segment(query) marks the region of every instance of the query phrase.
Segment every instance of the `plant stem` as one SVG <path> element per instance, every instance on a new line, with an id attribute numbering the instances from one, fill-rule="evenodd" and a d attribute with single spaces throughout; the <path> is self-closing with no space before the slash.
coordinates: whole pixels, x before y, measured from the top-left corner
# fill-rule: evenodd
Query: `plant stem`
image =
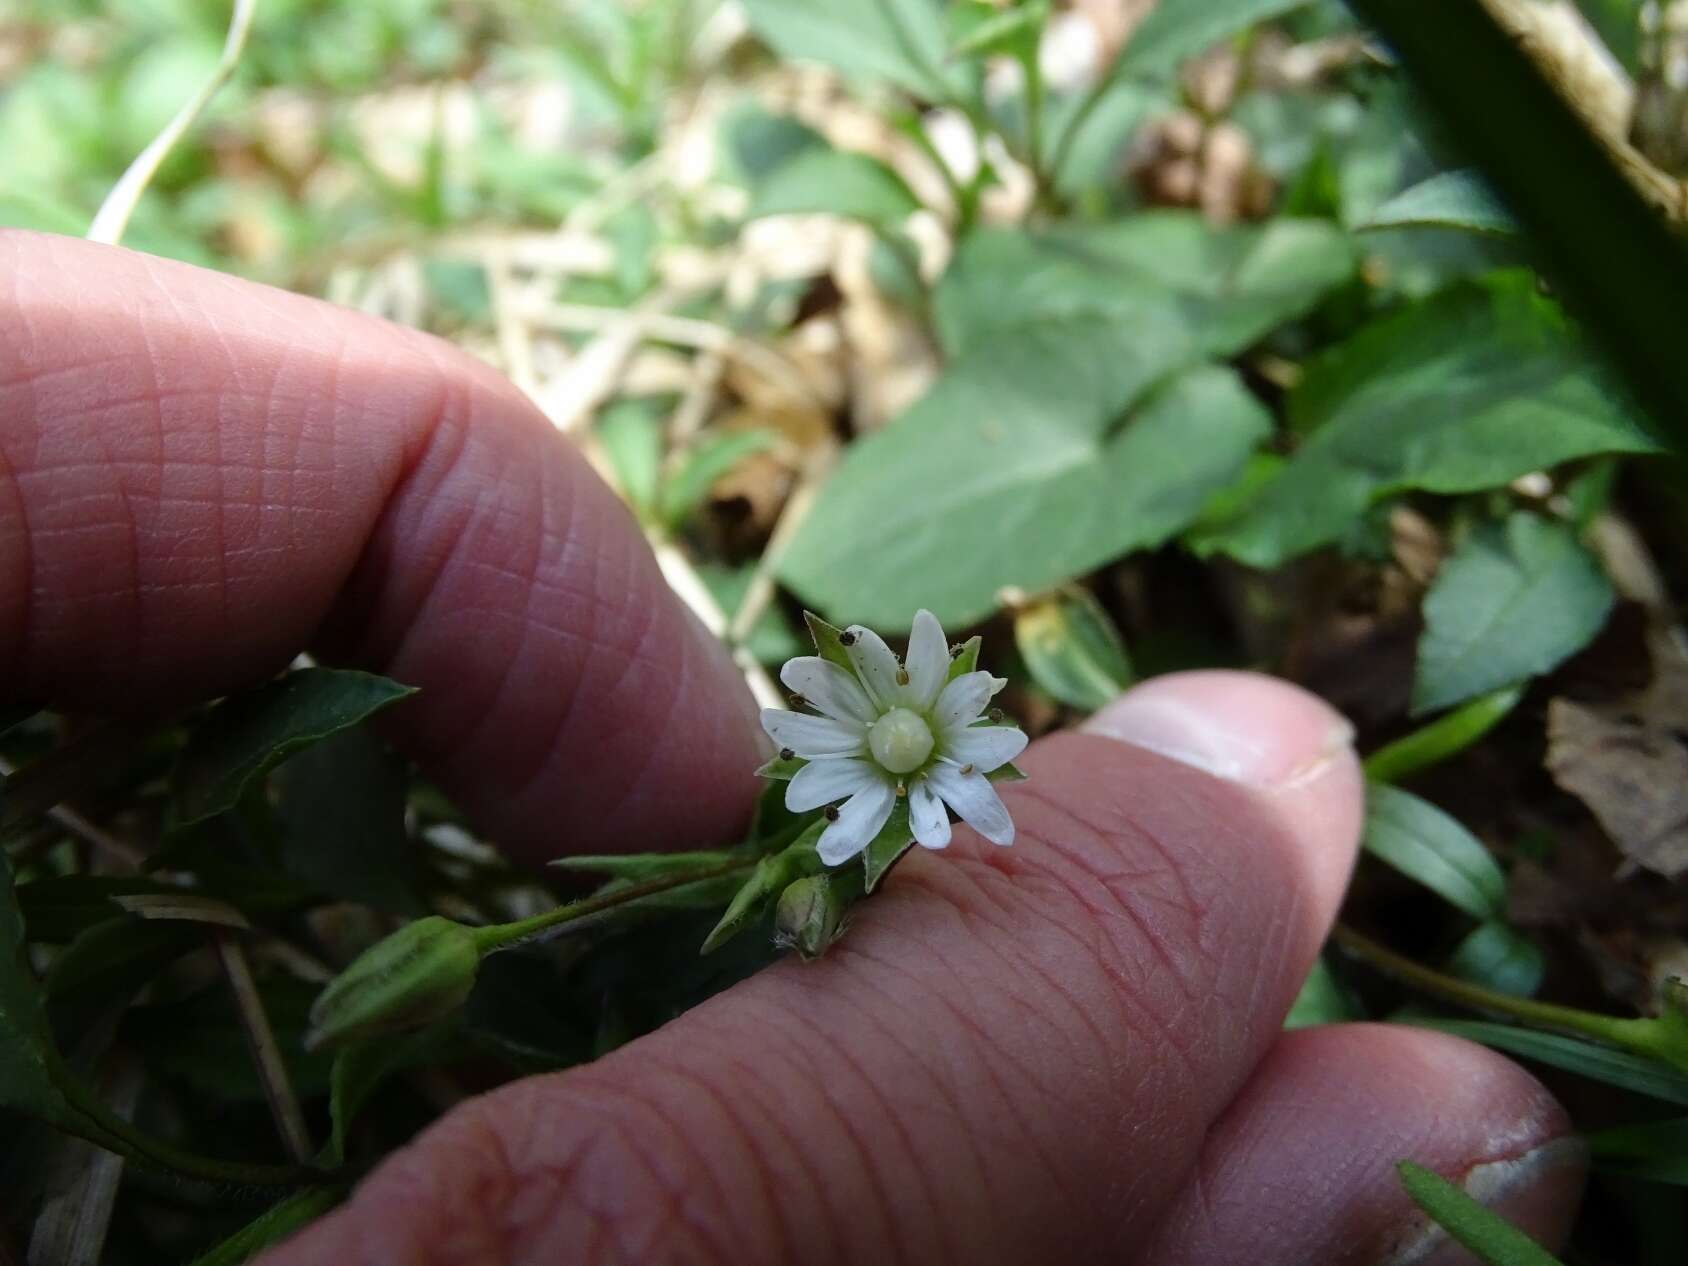
<path id="1" fill-rule="evenodd" d="M 1656 1019 L 1613 1017 L 1501 993 L 1432 970 L 1391 950 L 1347 926 L 1338 923 L 1331 938 L 1341 948 L 1391 976 L 1430 995 L 1470 1009 L 1503 1015 L 1534 1027 L 1565 1031 L 1587 1036 L 1636 1053 L 1674 1063 L 1681 1062 L 1670 1054 Z"/>
<path id="2" fill-rule="evenodd" d="M 1105 72 L 1087 93 L 1068 121 L 1056 142 L 1047 171 L 1047 185 L 1051 188 L 1057 187 L 1060 176 L 1068 161 L 1078 136 L 1113 84 L 1111 73 Z"/>
<path id="3" fill-rule="evenodd" d="M 1473 744 L 1509 714 L 1524 695 L 1524 685 L 1514 685 L 1484 695 L 1381 748 L 1365 759 L 1364 768 L 1367 778 L 1375 782 L 1394 783 L 1418 771 L 1446 760 Z"/>
<path id="4" fill-rule="evenodd" d="M 55 1073 L 55 1082 L 62 1096 L 103 1136 L 90 1139 L 112 1150 L 201 1181 L 248 1186 L 277 1186 L 296 1185 L 309 1181 L 312 1171 L 300 1166 L 278 1166 L 237 1162 L 205 1157 L 178 1148 L 140 1130 L 106 1107 L 80 1080 L 63 1068 Z"/>
<path id="5" fill-rule="evenodd" d="M 622 907 L 646 897 L 750 868 L 757 864 L 759 857 L 751 856 L 718 866 L 663 877 L 580 900 L 523 920 L 475 929 L 476 944 L 483 955 L 510 947 L 543 934 L 556 935 L 583 930 Z"/>
<path id="6" fill-rule="evenodd" d="M 1036 42 L 1021 59 L 1025 83 L 1027 165 L 1033 180 L 1034 193 L 1032 204 L 1034 209 L 1042 206 L 1052 179 L 1052 173 L 1046 170 L 1043 163 L 1043 122 L 1044 88 L 1038 47 Z"/>

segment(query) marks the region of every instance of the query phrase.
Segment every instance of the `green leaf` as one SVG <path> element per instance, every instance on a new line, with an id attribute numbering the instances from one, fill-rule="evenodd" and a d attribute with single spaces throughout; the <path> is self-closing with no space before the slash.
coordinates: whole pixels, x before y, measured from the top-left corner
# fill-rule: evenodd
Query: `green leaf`
<path id="1" fill-rule="evenodd" d="M 1688 1106 L 1688 1076 L 1653 1060 L 1575 1038 L 1486 1021 L 1414 1016 L 1410 1024 L 1460 1036 L 1525 1059 L 1533 1060 L 1648 1097 Z"/>
<path id="2" fill-rule="evenodd" d="M 1159 546 L 1193 519 L 1211 495 L 1235 477 L 1270 426 L 1268 415 L 1230 372 L 1212 366 L 1191 369 L 1143 393 L 1167 360 L 1165 329 L 1088 323 L 1048 325 L 991 338 L 955 362 L 925 397 L 888 426 L 854 443 L 781 560 L 780 577 L 809 602 L 885 631 L 907 628 L 916 610 L 927 607 L 946 625 L 965 625 L 990 614 L 1004 585 L 1040 593 L 1131 550 Z"/>
<path id="3" fill-rule="evenodd" d="M 1688 1118 L 1677 1118 L 1601 1130 L 1585 1137 L 1596 1167 L 1605 1172 L 1680 1186 L 1688 1185 Z"/>
<path id="4" fill-rule="evenodd" d="M 743 8 L 755 33 L 785 59 L 823 63 L 859 81 L 888 81 L 920 97 L 942 101 L 956 98 L 963 84 L 956 67 L 946 65 L 947 41 L 941 5 L 934 0 L 744 0 Z"/>
<path id="5" fill-rule="evenodd" d="M 1517 223 L 1495 197 L 1478 173 L 1466 169 L 1439 173 L 1394 195 L 1381 205 L 1362 223 L 1354 226 L 1361 230 L 1409 227 L 1431 227 L 1461 229 L 1497 235 L 1513 235 L 1519 231 Z"/>
<path id="6" fill-rule="evenodd" d="M 733 897 L 727 909 L 701 946 L 700 953 L 706 955 L 712 953 L 738 933 L 794 880 L 804 874 L 817 873 L 822 869 L 815 851 L 815 844 L 828 824 L 824 817 L 819 817 L 791 845 L 779 853 L 763 857 Z"/>
<path id="7" fill-rule="evenodd" d="M 278 773 L 277 817 L 283 841 L 282 859 L 287 871 L 336 899 L 361 903 L 392 913 L 417 915 L 425 912 L 413 844 L 406 829 L 406 767 L 373 735 L 360 726 L 335 734 L 294 757 Z"/>
<path id="8" fill-rule="evenodd" d="M 1288 1030 L 1342 1022 L 1363 1018 L 1363 1012 L 1355 998 L 1331 970 L 1325 956 L 1316 960 L 1284 1021 L 1284 1028 Z"/>
<path id="9" fill-rule="evenodd" d="M 218 1244 L 194 1261 L 191 1266 L 242 1266 L 265 1249 L 278 1243 L 335 1207 L 344 1198 L 344 1188 L 336 1185 L 319 1185 L 304 1188 L 287 1196 L 246 1226 Z"/>
<path id="10" fill-rule="evenodd" d="M 663 520 L 671 531 L 677 530 L 704 500 L 713 484 L 745 459 L 772 446 L 778 438 L 772 431 L 758 429 L 713 434 L 687 451 L 676 469 L 663 484 L 660 499 Z"/>
<path id="11" fill-rule="evenodd" d="M 0 848 L 0 1107 L 16 1110 L 86 1136 L 89 1128 L 61 1093 L 54 1074 L 59 1062 L 43 1004 L 43 992 L 27 960 L 24 921 L 13 896 L 12 871 L 9 855 Z"/>
<path id="12" fill-rule="evenodd" d="M 1113 76 L 1170 78 L 1176 74 L 1184 61 L 1248 27 L 1282 15 L 1305 4 L 1309 0 L 1165 0 L 1154 7 L 1132 33 L 1109 74 Z"/>
<path id="13" fill-rule="evenodd" d="M 1414 79 L 1415 88 L 1527 231 L 1533 253 L 1567 305 L 1612 360 L 1660 435 L 1671 436 L 1680 452 L 1688 433 L 1682 402 L 1688 398 L 1688 359 L 1681 354 L 1680 319 L 1683 294 L 1688 294 L 1688 247 L 1659 208 L 1680 206 L 1680 187 L 1635 163 L 1617 166 L 1607 141 L 1591 132 L 1563 90 L 1549 81 L 1523 43 L 1497 23 L 1489 7 L 1460 0 L 1348 0 L 1356 14 L 1374 26 Z M 1631 182 L 1637 178 L 1648 184 L 1646 197 Z"/>
<path id="14" fill-rule="evenodd" d="M 1369 852 L 1479 920 L 1499 919 L 1504 913 L 1506 896 L 1505 878 L 1490 852 L 1462 825 L 1439 808 L 1411 794 L 1383 784 L 1367 785 L 1367 810 L 1363 845 Z"/>
<path id="15" fill-rule="evenodd" d="M 1485 694 L 1373 752 L 1364 760 L 1364 772 L 1374 782 L 1397 783 L 1414 773 L 1450 758 L 1474 744 L 1511 713 L 1523 696 L 1523 687 L 1514 685 Z"/>
<path id="16" fill-rule="evenodd" d="M 1266 225 L 1216 228 L 1192 212 L 1154 211 L 1099 225 L 1068 225 L 1036 233 L 1013 229 L 985 229 L 964 240 L 934 292 L 934 316 L 941 341 L 956 356 L 1007 329 L 1055 321 L 1158 325 L 1168 367 L 1207 355 L 1225 357 L 1245 348 L 1282 323 L 1310 310 L 1322 296 L 1352 276 L 1356 258 L 1347 236 L 1326 221 L 1279 219 Z"/>
<path id="17" fill-rule="evenodd" d="M 193 733 L 181 755 L 173 778 L 175 826 L 187 826 L 231 809 L 257 780 L 294 753 L 354 725 L 414 693 L 413 689 L 372 674 L 348 670 L 309 668 L 296 670 L 255 690 L 231 696 L 217 705 Z"/>
<path id="18" fill-rule="evenodd" d="M 56 1006 L 84 1006 L 127 1000 L 174 961 L 206 943 L 208 929 L 193 922 L 128 917 L 95 924 L 78 936 L 54 959 L 45 981 L 47 995 Z"/>
<path id="19" fill-rule="evenodd" d="M 914 842 L 906 799 L 900 798 L 895 804 L 885 825 L 864 850 L 862 856 L 865 892 L 871 894 L 889 871 L 908 851 Z"/>
<path id="20" fill-rule="evenodd" d="M 1520 511 L 1502 525 L 1482 525 L 1473 531 L 1442 566 L 1424 601 L 1425 629 L 1420 640 L 1411 707 L 1414 715 L 1436 710 L 1552 670 L 1597 635 L 1615 598 L 1610 582 L 1570 526 Z"/>
<path id="21" fill-rule="evenodd" d="M 1469 1249 L 1490 1266 L 1560 1266 L 1555 1258 L 1505 1220 L 1435 1173 L 1409 1161 L 1402 1161 L 1396 1166 L 1403 1185 L 1414 1202 L 1457 1241 Z"/>
<path id="22" fill-rule="evenodd" d="M 1449 974 L 1481 985 L 1489 989 L 1521 997 L 1531 997 L 1539 989 L 1546 968 L 1540 947 L 1503 922 L 1496 920 L 1481 924 L 1461 941 L 1447 962 L 1446 969 Z"/>
<path id="23" fill-rule="evenodd" d="M 1035 51 L 1049 14 L 1048 0 L 1028 0 L 1002 8 L 979 0 L 964 0 L 961 4 L 951 5 L 951 20 L 963 31 L 950 50 L 950 57 L 1027 56 Z"/>
<path id="24" fill-rule="evenodd" d="M 663 442 L 663 422 L 656 407 L 650 400 L 621 398 L 605 407 L 596 419 L 595 430 L 623 496 L 642 519 L 656 511 Z"/>
<path id="25" fill-rule="evenodd" d="M 1600 452 L 1656 452 L 1618 391 L 1573 336 L 1554 303 L 1538 294 L 1531 276 L 1505 273 L 1483 282 L 1458 285 L 1369 325 L 1313 363 L 1289 399 L 1291 427 L 1308 438 L 1286 467 L 1230 523 L 1206 530 L 1193 544 L 1200 552 L 1222 551 L 1256 567 L 1273 567 L 1303 552 L 1339 539 L 1377 499 L 1409 489 L 1458 494 L 1500 486 L 1525 473 Z"/>
<path id="26" fill-rule="evenodd" d="M 857 220 L 884 229 L 894 228 L 920 207 L 919 201 L 895 172 L 885 164 L 864 154 L 827 148 L 802 150 L 756 187 L 746 218 L 753 219 L 776 215 L 826 213 Z"/>
<path id="27" fill-rule="evenodd" d="M 1129 685 L 1135 677 L 1124 644 L 1107 613 L 1087 590 L 1074 588 L 1032 603 L 1015 612 L 1014 628 L 1017 646 L 1034 682 L 1057 700 L 1085 711 L 1099 710 Z"/>

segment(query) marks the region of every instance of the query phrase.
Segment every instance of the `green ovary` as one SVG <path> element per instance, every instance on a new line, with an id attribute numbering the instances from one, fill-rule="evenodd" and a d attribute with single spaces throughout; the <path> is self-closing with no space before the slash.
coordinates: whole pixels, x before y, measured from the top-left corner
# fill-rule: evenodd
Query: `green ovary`
<path id="1" fill-rule="evenodd" d="M 930 757 L 934 744 L 933 734 L 926 721 L 912 710 L 898 707 L 887 712 L 871 727 L 868 744 L 876 761 L 890 773 L 903 774 L 917 769 Z"/>

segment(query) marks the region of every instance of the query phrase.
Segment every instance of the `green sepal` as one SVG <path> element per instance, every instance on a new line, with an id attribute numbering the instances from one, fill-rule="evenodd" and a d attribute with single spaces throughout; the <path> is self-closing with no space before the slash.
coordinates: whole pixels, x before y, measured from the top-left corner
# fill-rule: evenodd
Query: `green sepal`
<path id="1" fill-rule="evenodd" d="M 906 798 L 898 798 L 886 823 L 861 854 L 865 893 L 872 893 L 883 878 L 910 848 L 914 842 Z"/>
<path id="2" fill-rule="evenodd" d="M 843 630 L 829 623 L 811 611 L 804 610 L 804 619 L 819 656 L 853 673 L 854 669 L 842 639 Z"/>
<path id="3" fill-rule="evenodd" d="M 1007 762 L 986 775 L 988 781 L 994 783 L 1017 782 L 1028 780 L 1029 776 L 1011 762 Z"/>
<path id="4" fill-rule="evenodd" d="M 752 920 L 753 915 L 800 876 L 818 873 L 824 869 L 816 852 L 816 843 L 828 824 L 824 816 L 818 816 L 792 844 L 779 852 L 762 858 L 750 876 L 738 889 L 727 908 L 700 948 L 700 954 L 709 954 L 732 938 Z"/>
<path id="5" fill-rule="evenodd" d="M 959 650 L 952 654 L 947 680 L 953 680 L 962 675 L 976 670 L 980 651 L 982 646 L 982 636 L 975 635 L 962 644 Z"/>
<path id="6" fill-rule="evenodd" d="M 755 771 L 757 776 L 780 781 L 788 781 L 809 762 L 800 757 L 784 758 L 776 755 Z"/>

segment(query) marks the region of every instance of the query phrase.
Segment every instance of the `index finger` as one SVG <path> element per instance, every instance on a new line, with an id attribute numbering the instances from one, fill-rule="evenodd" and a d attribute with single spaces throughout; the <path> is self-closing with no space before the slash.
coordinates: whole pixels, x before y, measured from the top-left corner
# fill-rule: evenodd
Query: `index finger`
<path id="1" fill-rule="evenodd" d="M 726 838 L 746 814 L 762 742 L 747 691 L 725 652 L 669 591 L 633 518 L 541 414 L 490 368 L 432 338 L 300 296 L 116 249 L 26 232 L 0 236 L 0 498 L 0 698 L 97 712 L 156 707 L 231 690 L 279 670 L 303 647 L 422 688 L 397 719 L 399 742 L 502 843 L 533 855 Z"/>

